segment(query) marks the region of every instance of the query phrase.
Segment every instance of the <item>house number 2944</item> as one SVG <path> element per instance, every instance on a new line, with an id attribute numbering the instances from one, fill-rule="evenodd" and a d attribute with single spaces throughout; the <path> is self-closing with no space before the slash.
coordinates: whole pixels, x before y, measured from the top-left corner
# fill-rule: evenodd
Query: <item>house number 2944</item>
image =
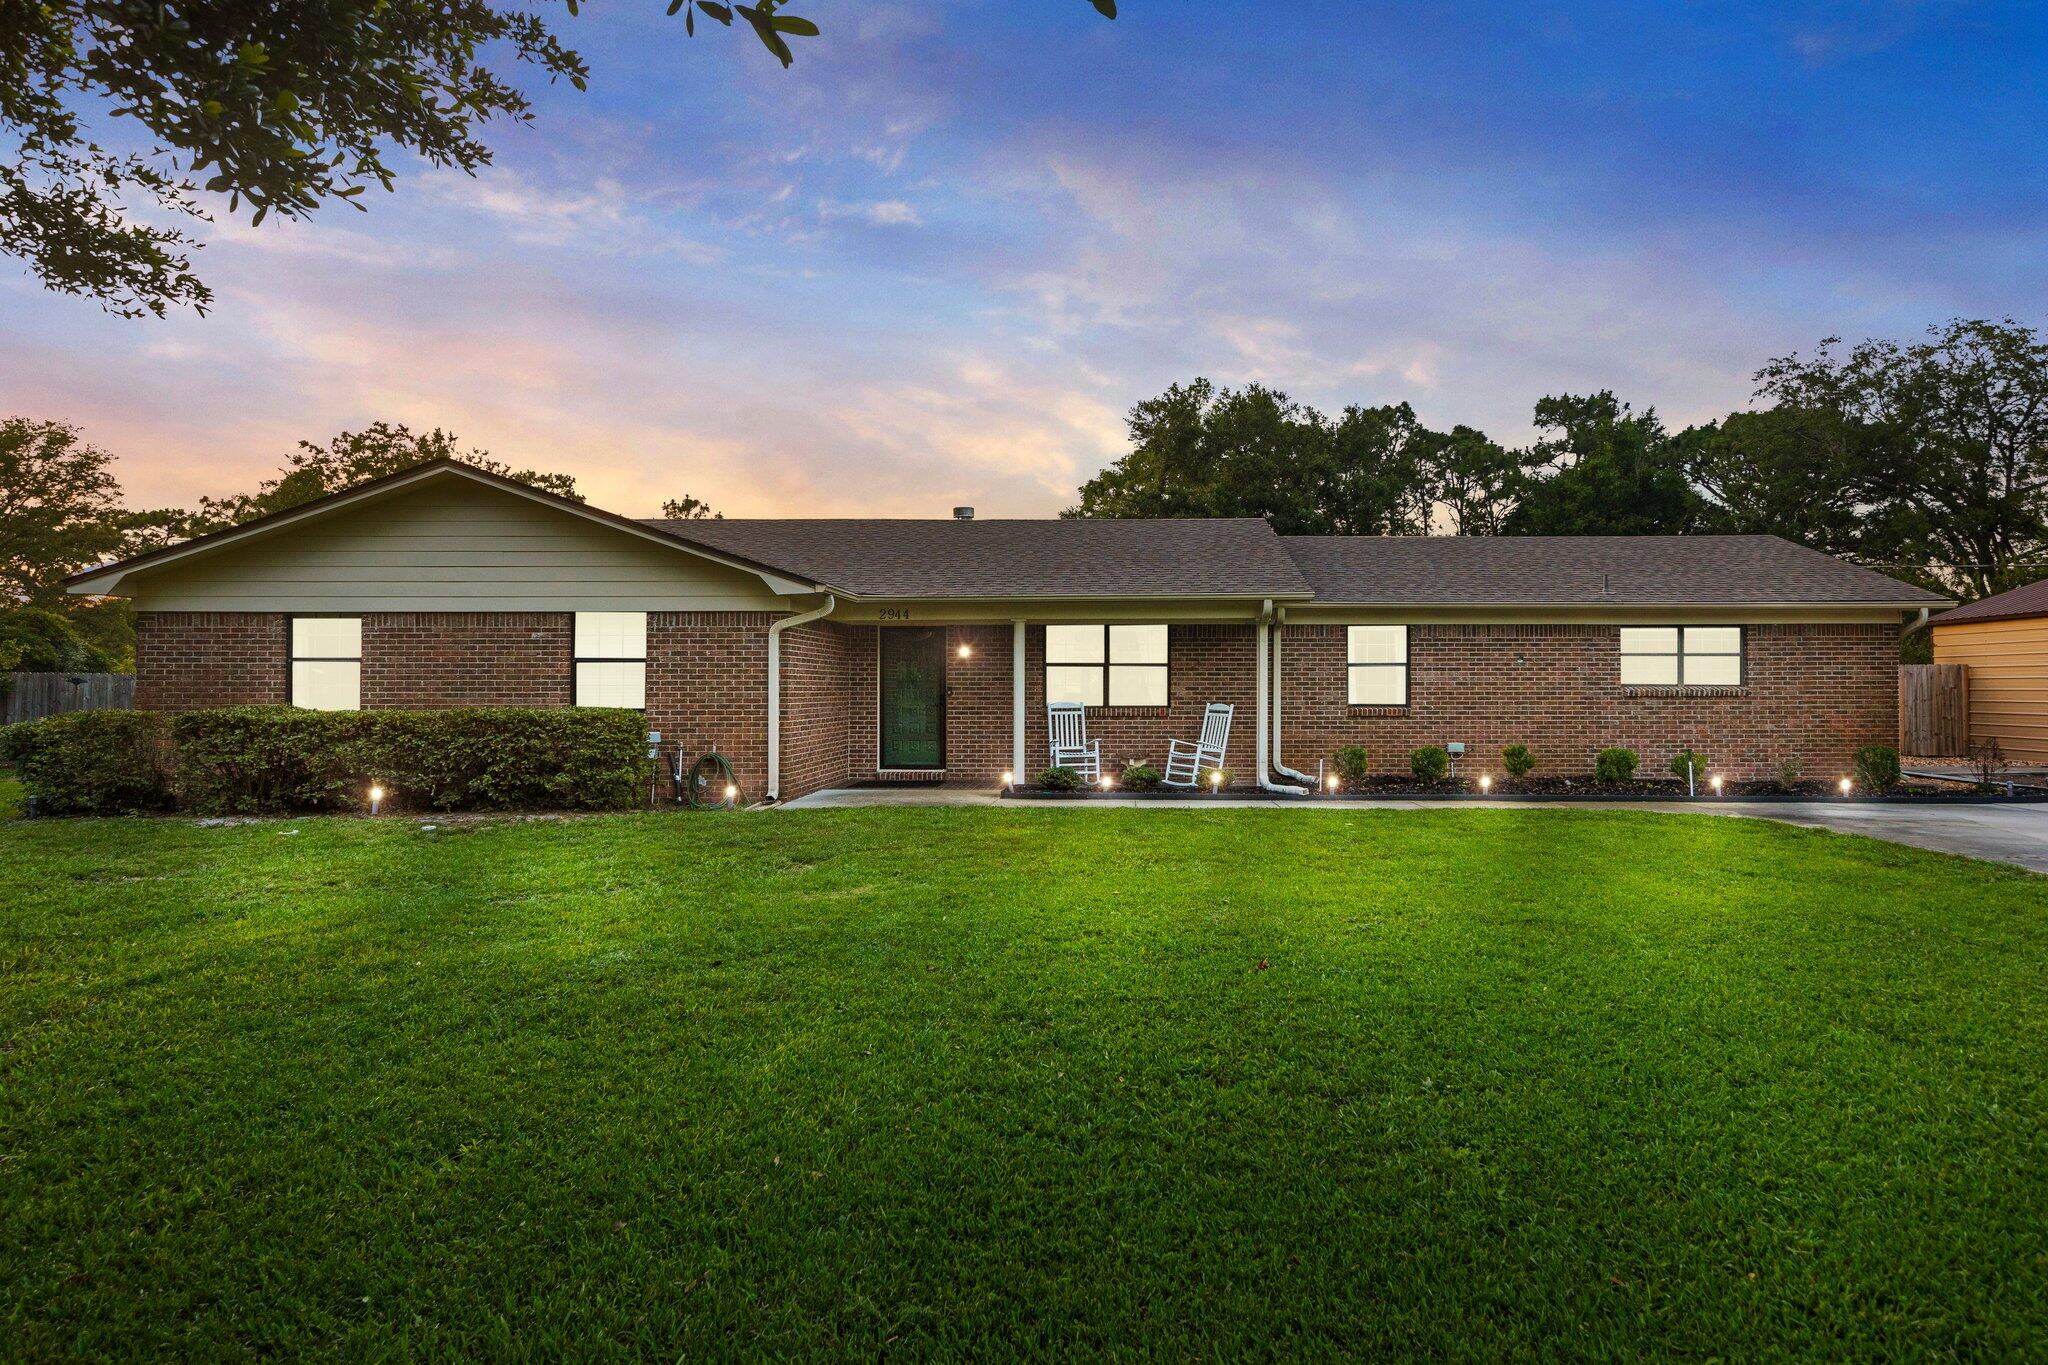
<path id="1" fill-rule="evenodd" d="M 906 608 L 880 608 L 878 614 L 879 620 L 890 621 L 906 621 L 912 619 L 911 609 Z"/>

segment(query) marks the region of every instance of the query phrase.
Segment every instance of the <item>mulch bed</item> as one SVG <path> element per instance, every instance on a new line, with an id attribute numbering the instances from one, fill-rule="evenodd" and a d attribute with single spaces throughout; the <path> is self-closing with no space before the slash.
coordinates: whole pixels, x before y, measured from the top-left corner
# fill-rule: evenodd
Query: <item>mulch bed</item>
<path id="1" fill-rule="evenodd" d="M 1497 779 L 1489 792 L 1482 793 L 1475 778 L 1455 777 L 1430 785 L 1392 774 L 1377 776 L 1339 793 L 1318 792 L 1312 797 L 1291 797 L 1254 788 L 1231 787 L 1222 794 L 1223 799 L 1265 801 L 1372 799 L 1436 800 L 1591 801 L 1634 802 L 1688 800 L 1684 783 L 1668 780 L 1636 779 L 1620 784 L 1604 784 L 1589 776 L 1532 776 L 1521 780 Z M 2048 802 L 2048 788 L 2016 786 L 2010 796 L 2001 784 L 1987 790 L 1972 782 L 1908 780 L 1887 795 L 1856 790 L 1845 797 L 1835 783 L 1808 779 L 1789 786 L 1768 780 L 1726 782 L 1718 796 L 1702 781 L 1693 799 L 1756 802 L 1802 802 L 1823 801 L 1875 804 L 1994 804 Z M 1208 791 L 1163 789 L 1147 792 L 1112 790 L 1049 791 L 1021 786 L 1003 793 L 1005 799 L 1059 801 L 1118 799 L 1186 800 L 1214 799 Z"/>

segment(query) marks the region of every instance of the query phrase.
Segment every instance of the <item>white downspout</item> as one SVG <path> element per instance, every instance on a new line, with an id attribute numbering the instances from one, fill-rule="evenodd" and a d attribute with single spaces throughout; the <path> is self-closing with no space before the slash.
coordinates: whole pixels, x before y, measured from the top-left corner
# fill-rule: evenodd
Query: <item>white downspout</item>
<path id="1" fill-rule="evenodd" d="M 1272 766 L 1278 774 L 1312 788 L 1315 779 L 1286 765 L 1282 757 L 1282 737 L 1284 732 L 1283 699 L 1285 607 L 1279 607 L 1275 613 L 1273 648 L 1273 671 Z"/>
<path id="2" fill-rule="evenodd" d="M 1262 789 L 1285 794 L 1306 795 L 1305 788 L 1274 782 L 1269 771 L 1270 710 L 1272 698 L 1269 691 L 1270 637 L 1269 619 L 1274 608 L 1270 599 L 1262 604 L 1256 627 L 1257 656 L 1255 678 L 1257 691 L 1256 712 L 1257 735 L 1255 747 L 1255 771 L 1258 784 Z"/>
<path id="3" fill-rule="evenodd" d="M 822 605 L 808 612 L 776 619 L 770 623 L 768 633 L 767 686 L 767 784 L 765 800 L 771 802 L 779 800 L 781 767 L 780 760 L 780 730 L 781 635 L 786 629 L 818 620 L 831 612 L 837 603 L 832 593 L 826 593 Z"/>
<path id="4" fill-rule="evenodd" d="M 1027 782 L 1025 764 L 1026 689 L 1026 660 L 1027 628 L 1025 620 L 1014 620 L 1013 625 L 1013 691 L 1012 704 L 1013 750 L 1012 772 L 1014 780 L 1020 785 Z"/>

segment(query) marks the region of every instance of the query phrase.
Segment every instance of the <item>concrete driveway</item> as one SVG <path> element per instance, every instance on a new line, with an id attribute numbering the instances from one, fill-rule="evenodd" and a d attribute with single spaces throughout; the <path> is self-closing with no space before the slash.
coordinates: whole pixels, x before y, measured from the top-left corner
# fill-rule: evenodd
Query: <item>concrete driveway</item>
<path id="1" fill-rule="evenodd" d="M 1868 836 L 1931 850 L 2000 862 L 2048 874 L 2048 805 L 1888 805 L 1823 802 L 1546 802 L 1462 801 L 1453 803 L 1404 800 L 1266 800 L 1222 798 L 1165 802 L 1110 798 L 1071 803 L 1014 802 L 1011 808 L 1077 811 L 1113 808 L 1144 808 L 1162 812 L 1218 808 L 1285 809 L 1306 813 L 1369 809 L 1513 809 L 1580 808 L 1762 818 Z M 867 788 L 820 791 L 787 803 L 786 810 L 915 805 L 997 805 L 1000 800 L 993 791 L 951 787 Z"/>

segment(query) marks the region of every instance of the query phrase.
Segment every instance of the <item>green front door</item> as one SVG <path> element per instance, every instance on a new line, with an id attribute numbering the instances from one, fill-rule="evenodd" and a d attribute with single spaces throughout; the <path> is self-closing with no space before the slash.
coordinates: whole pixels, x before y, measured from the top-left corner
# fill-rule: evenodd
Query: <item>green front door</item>
<path id="1" fill-rule="evenodd" d="M 880 631 L 880 767 L 884 769 L 940 769 L 944 767 L 944 719 L 946 684 L 945 634 L 941 628 L 885 628 Z"/>

